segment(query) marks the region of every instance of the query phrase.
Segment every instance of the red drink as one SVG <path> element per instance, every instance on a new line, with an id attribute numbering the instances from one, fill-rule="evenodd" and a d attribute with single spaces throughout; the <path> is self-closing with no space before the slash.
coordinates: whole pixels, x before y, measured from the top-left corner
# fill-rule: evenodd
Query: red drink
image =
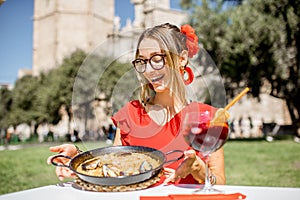
<path id="1" fill-rule="evenodd" d="M 200 127 L 191 127 L 189 132 L 186 133 L 188 134 L 184 134 L 184 137 L 187 143 L 194 149 L 200 152 L 202 152 L 203 156 L 205 156 L 212 152 L 216 151 L 217 150 L 222 147 L 227 140 L 228 136 L 228 127 L 226 126 L 215 126 L 209 127 L 208 128 L 206 124 L 200 124 Z"/>
<path id="2" fill-rule="evenodd" d="M 198 113 L 189 113 L 183 123 L 183 135 L 187 143 L 194 149 L 202 153 L 203 156 L 206 156 L 222 147 L 227 140 L 228 136 L 228 127 L 226 123 L 222 124 L 210 125 L 211 115 L 209 111 Z"/>

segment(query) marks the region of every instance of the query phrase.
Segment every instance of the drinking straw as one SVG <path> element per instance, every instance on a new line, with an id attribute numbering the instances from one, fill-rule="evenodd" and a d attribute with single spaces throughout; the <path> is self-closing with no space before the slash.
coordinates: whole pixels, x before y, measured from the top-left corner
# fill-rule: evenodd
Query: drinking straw
<path id="1" fill-rule="evenodd" d="M 247 87 L 238 95 L 223 109 L 222 108 L 218 109 L 218 110 L 214 116 L 214 117 L 210 122 L 211 125 L 215 125 L 220 122 L 224 123 L 223 122 L 223 115 L 226 119 L 229 118 L 229 114 L 227 115 L 226 116 L 226 111 L 232 106 L 244 95 L 249 91 L 249 88 Z"/>
<path id="2" fill-rule="evenodd" d="M 233 105 L 243 96 L 249 91 L 249 89 L 247 86 L 243 91 L 230 102 L 224 109 L 226 111 L 227 110 Z"/>

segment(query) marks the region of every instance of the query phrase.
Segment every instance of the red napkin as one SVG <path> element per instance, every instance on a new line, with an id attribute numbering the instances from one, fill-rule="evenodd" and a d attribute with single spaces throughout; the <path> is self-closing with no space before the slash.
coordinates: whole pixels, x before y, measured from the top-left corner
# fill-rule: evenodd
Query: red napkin
<path id="1" fill-rule="evenodd" d="M 141 195 L 140 200 L 236 200 L 245 199 L 246 197 L 246 196 L 240 193 L 233 193 L 231 194 L 176 194 L 165 196 L 142 196 Z"/>

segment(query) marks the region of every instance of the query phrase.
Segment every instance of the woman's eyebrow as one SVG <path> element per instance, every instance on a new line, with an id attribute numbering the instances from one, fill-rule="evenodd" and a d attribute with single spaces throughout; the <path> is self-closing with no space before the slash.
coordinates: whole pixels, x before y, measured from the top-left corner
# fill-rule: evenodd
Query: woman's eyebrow
<path id="1" fill-rule="evenodd" d="M 137 58 L 143 58 L 141 59 L 146 58 L 144 56 L 140 55 L 138 55 Z"/>
<path id="2" fill-rule="evenodd" d="M 163 54 L 161 51 L 159 52 L 154 52 L 150 53 L 150 57 L 149 58 L 154 55 L 161 54 Z M 138 57 L 139 58 L 147 58 L 144 56 L 139 54 Z"/>
<path id="3" fill-rule="evenodd" d="M 150 54 L 152 56 L 158 54 L 162 54 L 161 50 L 160 52 L 154 52 Z"/>

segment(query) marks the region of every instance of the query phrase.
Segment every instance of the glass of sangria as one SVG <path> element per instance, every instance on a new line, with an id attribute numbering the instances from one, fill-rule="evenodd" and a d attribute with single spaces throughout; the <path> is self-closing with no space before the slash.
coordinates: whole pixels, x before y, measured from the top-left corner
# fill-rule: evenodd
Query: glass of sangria
<path id="1" fill-rule="evenodd" d="M 202 156 L 205 163 L 206 172 L 205 183 L 204 187 L 200 191 L 207 193 L 220 193 L 221 191 L 213 188 L 210 181 L 210 177 L 208 165 L 209 158 L 211 154 L 221 148 L 225 144 L 228 139 L 229 135 L 229 130 L 228 125 L 226 122 L 229 117 L 229 113 L 226 111 L 232 106 L 246 94 L 250 90 L 247 86 L 243 91 L 236 96 L 225 108 L 221 108 L 214 112 L 208 110 L 196 112 L 190 112 L 185 115 L 183 119 L 183 125 L 182 129 L 183 131 L 183 135 L 186 141 L 192 148 L 201 153 Z"/>
<path id="2" fill-rule="evenodd" d="M 211 154 L 219 149 L 224 145 L 228 138 L 228 134 L 229 130 L 228 125 L 226 122 L 226 112 L 222 112 L 222 108 L 215 115 L 211 111 L 205 110 L 207 111 L 191 112 L 187 113 L 184 118 L 182 130 L 183 135 L 186 141 L 192 148 L 201 153 L 202 158 L 205 163 L 205 168 L 206 172 L 205 176 L 205 183 L 203 188 L 198 191 L 205 193 L 218 193 L 222 192 L 213 188 L 210 179 L 210 175 L 208 165 L 209 158 Z"/>

